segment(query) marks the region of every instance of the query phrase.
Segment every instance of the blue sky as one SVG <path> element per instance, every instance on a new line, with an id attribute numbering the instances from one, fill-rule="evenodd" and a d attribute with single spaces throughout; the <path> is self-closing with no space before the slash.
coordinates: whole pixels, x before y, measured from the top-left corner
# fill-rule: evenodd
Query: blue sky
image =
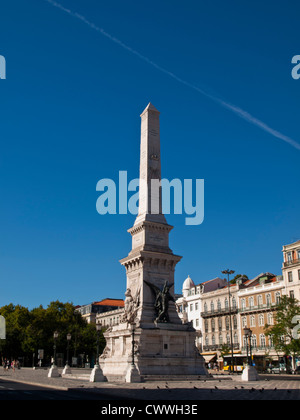
<path id="1" fill-rule="evenodd" d="M 145 1 L 59 0 L 62 6 L 73 11 L 156 64 L 157 68 L 79 19 L 43 0 L 12 0 L 1 5 L 0 28 L 0 54 L 6 57 L 8 80 L 0 80 L 1 137 L 0 172 L 0 270 L 1 282 L 0 305 L 12 303 L 34 307 L 57 299 L 82 304 L 108 297 L 123 297 L 126 286 L 125 270 L 118 261 L 130 252 L 131 239 L 127 231 L 136 219 L 131 215 L 99 215 L 96 211 L 96 183 L 102 178 L 118 179 L 119 170 L 127 170 L 130 180 L 139 174 L 140 114 L 150 101 L 161 111 L 161 141 L 162 175 L 168 179 L 179 178 L 205 179 L 205 220 L 201 226 L 185 226 L 184 215 L 169 215 L 166 220 L 175 227 L 169 236 L 172 250 L 183 257 L 175 272 L 176 292 L 180 292 L 182 283 L 188 274 L 198 283 L 219 276 L 226 267 L 251 277 L 265 271 L 281 274 L 282 245 L 299 240 L 299 197 L 300 150 L 237 115 L 188 85 L 192 85 L 245 111 L 280 133 L 300 144 L 299 121 L 300 82 L 291 77 L 292 57 L 300 52 L 299 2 L 295 1 L 193 1 L 161 0 Z M 182 83 L 159 69 L 165 69 L 187 83 Z"/>

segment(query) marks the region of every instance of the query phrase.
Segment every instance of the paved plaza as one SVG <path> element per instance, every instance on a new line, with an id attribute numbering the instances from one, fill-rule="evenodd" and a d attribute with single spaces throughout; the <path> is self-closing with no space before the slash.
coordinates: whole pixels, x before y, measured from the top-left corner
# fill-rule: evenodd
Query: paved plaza
<path id="1" fill-rule="evenodd" d="M 14 392 L 6 387 L 6 383 L 14 382 L 44 387 L 52 390 L 69 392 L 80 391 L 81 399 L 97 399 L 97 394 L 100 400 L 125 400 L 188 401 L 219 400 L 300 400 L 300 375 L 260 375 L 260 381 L 254 382 L 242 382 L 240 375 L 235 376 L 224 375 L 214 375 L 208 379 L 172 381 L 161 381 L 137 383 L 90 383 L 87 379 L 53 378 L 47 378 L 48 371 L 44 369 L 37 369 L 23 368 L 15 371 L 0 371 L 0 391 L 2 391 L 2 400 L 6 390 Z"/>

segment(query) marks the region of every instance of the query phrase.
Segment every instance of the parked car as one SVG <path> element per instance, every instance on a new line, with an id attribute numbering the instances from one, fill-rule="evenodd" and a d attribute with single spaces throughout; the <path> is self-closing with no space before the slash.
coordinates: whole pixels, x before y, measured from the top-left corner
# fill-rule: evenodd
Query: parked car
<path id="1" fill-rule="evenodd" d="M 300 366 L 297 366 L 293 373 L 297 375 L 298 374 L 300 374 Z"/>

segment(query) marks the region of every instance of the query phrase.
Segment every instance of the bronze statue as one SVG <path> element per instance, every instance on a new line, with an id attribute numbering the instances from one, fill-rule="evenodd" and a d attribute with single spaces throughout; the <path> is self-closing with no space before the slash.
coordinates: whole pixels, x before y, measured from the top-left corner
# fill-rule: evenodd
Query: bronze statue
<path id="1" fill-rule="evenodd" d="M 175 302 L 175 300 L 173 296 L 169 292 L 173 284 L 169 285 L 167 281 L 165 281 L 162 291 L 159 287 L 144 280 L 146 284 L 150 287 L 152 291 L 155 295 L 155 301 L 154 306 L 157 318 L 156 318 L 154 322 L 157 323 L 166 323 L 170 322 L 168 313 L 169 305 L 169 301 L 171 301 Z"/>

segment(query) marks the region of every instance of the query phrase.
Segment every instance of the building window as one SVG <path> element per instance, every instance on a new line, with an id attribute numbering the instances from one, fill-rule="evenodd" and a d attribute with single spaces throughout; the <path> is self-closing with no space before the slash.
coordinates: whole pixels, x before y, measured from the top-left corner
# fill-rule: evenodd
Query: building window
<path id="1" fill-rule="evenodd" d="M 287 260 L 288 262 L 292 262 L 293 258 L 292 257 L 292 252 L 289 252 L 287 255 Z"/>
<path id="2" fill-rule="evenodd" d="M 215 332 L 215 321 L 213 318 L 211 321 L 211 331 L 214 332 Z"/>
<path id="3" fill-rule="evenodd" d="M 259 316 L 259 326 L 264 326 L 264 315 L 262 314 L 260 315 Z"/>
<path id="4" fill-rule="evenodd" d="M 268 325 L 273 325 L 273 315 L 274 314 L 270 313 L 267 315 Z"/>
<path id="5" fill-rule="evenodd" d="M 225 300 L 225 309 L 228 309 L 229 307 L 229 303 L 227 297 Z"/>
<path id="6" fill-rule="evenodd" d="M 207 304 L 205 301 L 204 306 L 204 312 L 207 313 Z"/>
<path id="7" fill-rule="evenodd" d="M 267 347 L 266 346 L 266 338 L 264 334 L 260 334 L 260 346 L 263 348 Z"/>
<path id="8" fill-rule="evenodd" d="M 215 337 L 213 334 L 212 339 L 212 345 L 215 345 Z"/>
<path id="9" fill-rule="evenodd" d="M 241 306 L 244 311 L 246 307 L 246 301 L 247 300 L 243 299 L 241 301 Z"/>
<path id="10" fill-rule="evenodd" d="M 229 317 L 226 317 L 225 324 L 226 322 L 226 330 L 228 331 L 230 328 L 230 322 Z"/>
<path id="11" fill-rule="evenodd" d="M 297 257 L 299 261 L 300 259 L 300 249 L 298 249 L 297 252 Z"/>
<path id="12" fill-rule="evenodd" d="M 251 338 L 251 344 L 252 348 L 256 348 L 257 346 L 257 342 L 256 335 L 252 335 Z"/>
<path id="13" fill-rule="evenodd" d="M 243 317 L 242 320 L 242 326 L 244 329 L 247 325 L 247 317 Z"/>
<path id="14" fill-rule="evenodd" d="M 276 304 L 279 305 L 280 303 L 281 298 L 280 293 L 281 292 L 277 292 L 275 296 L 276 300 Z"/>
<path id="15" fill-rule="evenodd" d="M 210 305 L 211 307 L 211 312 L 214 313 L 214 305 L 213 300 Z"/>
<path id="16" fill-rule="evenodd" d="M 199 307 L 198 303 L 199 302 L 195 303 L 195 310 L 197 311 Z"/>
<path id="17" fill-rule="evenodd" d="M 236 304 L 236 299 L 233 295 L 232 301 L 232 305 L 233 309 L 236 309 L 237 305 Z"/>
<path id="18" fill-rule="evenodd" d="M 226 344 L 229 345 L 231 344 L 230 338 L 230 334 L 227 333 L 226 336 Z"/>
<path id="19" fill-rule="evenodd" d="M 294 290 L 291 290 L 289 293 L 290 298 L 294 299 L 295 298 L 294 294 Z"/>
<path id="20" fill-rule="evenodd" d="M 233 318 L 233 324 L 235 331 L 237 328 L 237 318 L 235 315 Z"/>
<path id="21" fill-rule="evenodd" d="M 219 318 L 218 321 L 219 331 L 222 331 L 222 318 Z"/>
<path id="22" fill-rule="evenodd" d="M 219 298 L 217 304 L 218 311 L 221 311 L 221 302 Z M 299 271 L 299 276 L 300 274 L 300 269 Z"/>
<path id="23" fill-rule="evenodd" d="M 263 300 L 262 295 L 259 295 L 258 298 L 258 306 L 262 306 L 263 304 Z"/>
<path id="24" fill-rule="evenodd" d="M 255 298 L 251 297 L 249 299 L 249 307 L 252 308 L 253 308 L 254 304 L 254 299 Z"/>
<path id="25" fill-rule="evenodd" d="M 238 336 L 236 332 L 234 335 L 234 344 L 238 344 Z"/>
<path id="26" fill-rule="evenodd" d="M 270 347 L 274 347 L 273 336 L 269 336 L 269 345 Z"/>
<path id="27" fill-rule="evenodd" d="M 288 272 L 288 282 L 293 282 L 293 273 L 292 272 Z"/>
<path id="28" fill-rule="evenodd" d="M 223 343 L 223 338 L 221 333 L 219 336 L 219 344 L 222 345 Z"/>
<path id="29" fill-rule="evenodd" d="M 208 330 L 208 320 L 205 320 L 204 327 L 205 325 L 205 331 L 207 334 Z"/>
<path id="30" fill-rule="evenodd" d="M 250 327 L 255 327 L 255 317 L 253 314 L 250 318 Z"/>
<path id="31" fill-rule="evenodd" d="M 298 280 L 300 280 L 300 270 L 298 270 Z"/>
<path id="32" fill-rule="evenodd" d="M 266 298 L 267 306 L 270 307 L 271 305 L 271 295 L 269 294 L 267 294 Z"/>

